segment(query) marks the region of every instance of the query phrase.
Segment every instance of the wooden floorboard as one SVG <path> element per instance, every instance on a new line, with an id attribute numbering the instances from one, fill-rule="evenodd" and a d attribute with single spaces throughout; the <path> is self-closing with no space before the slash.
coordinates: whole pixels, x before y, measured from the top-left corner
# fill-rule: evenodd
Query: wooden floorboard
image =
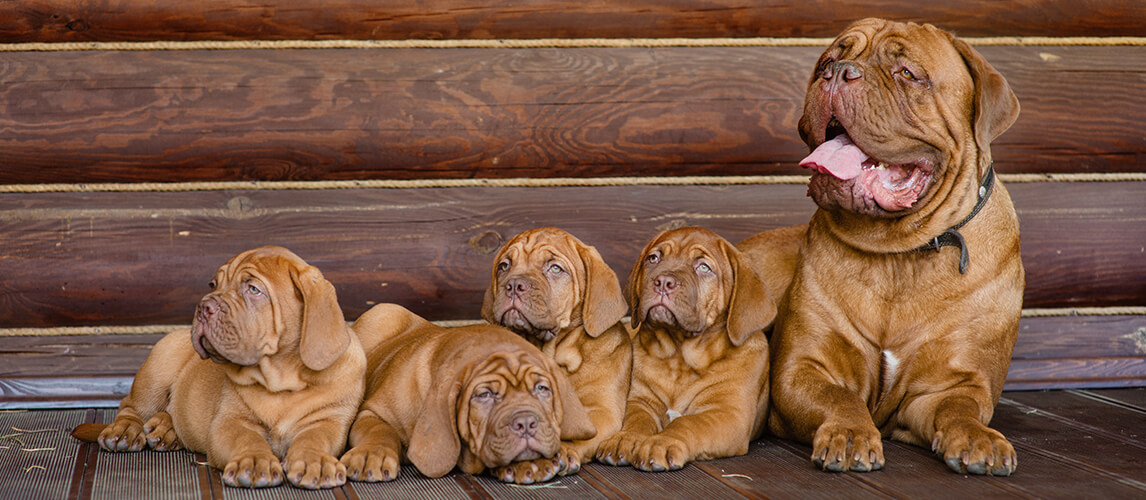
<path id="1" fill-rule="evenodd" d="M 196 499 L 379 499 L 672 498 L 739 499 L 788 498 L 1098 498 L 1141 498 L 1146 496 L 1146 413 L 1140 405 L 1146 400 L 1146 388 L 1133 389 L 1005 393 L 992 425 L 1009 437 L 1019 453 L 1019 470 L 1010 478 L 978 477 L 953 473 L 928 450 L 885 440 L 886 467 L 880 471 L 866 474 L 821 472 L 810 465 L 810 446 L 768 437 L 753 443 L 745 456 L 694 463 L 671 473 L 643 473 L 630 468 L 588 464 L 579 475 L 561 478 L 538 487 L 522 488 L 503 484 L 488 477 L 455 473 L 431 480 L 406 467 L 397 481 L 386 483 L 353 483 L 335 490 L 306 491 L 287 486 L 252 491 L 221 486 L 219 472 L 203 466 L 204 457 L 189 452 L 89 453 L 91 449 L 66 434 L 77 423 L 110 419 L 114 409 L 0 411 L 0 498 L 71 498 L 83 500 L 107 498 Z"/>

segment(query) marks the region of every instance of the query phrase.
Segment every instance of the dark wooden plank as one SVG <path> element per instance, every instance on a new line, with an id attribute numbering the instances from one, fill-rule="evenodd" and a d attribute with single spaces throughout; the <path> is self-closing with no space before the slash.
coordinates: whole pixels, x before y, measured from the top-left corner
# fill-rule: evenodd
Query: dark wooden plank
<path id="1" fill-rule="evenodd" d="M 155 343 L 163 335 L 157 334 L 137 335 L 94 335 L 72 336 L 20 336 L 0 338 L 0 354 L 6 362 L 0 365 L 0 377 L 21 377 L 51 375 L 62 377 L 103 374 L 130 374 L 136 371 Z"/>
<path id="2" fill-rule="evenodd" d="M 1139 340 L 1146 328 L 1146 316 L 1078 316 L 1072 317 L 1025 318 L 1020 323 L 1020 331 L 1004 389 L 1012 391 L 1053 388 L 1122 387 L 1146 385 L 1146 344 Z"/>
<path id="3" fill-rule="evenodd" d="M 1095 35 L 1139 35 L 1146 16 L 1141 4 L 1130 0 L 1090 0 L 1065 3 L 1045 0 L 1017 4 L 966 0 L 936 3 L 889 0 L 827 5 L 823 2 L 748 1 L 744 0 L 588 2 L 565 0 L 520 3 L 471 0 L 436 1 L 430 4 L 409 0 L 380 3 L 363 0 L 339 0 L 320 2 L 213 0 L 190 3 L 171 0 L 117 0 L 93 3 L 58 0 L 27 0 L 0 4 L 0 41 L 170 40 L 229 39 L 337 39 L 615 37 L 832 36 L 851 20 L 871 16 L 941 23 L 966 35 Z"/>
<path id="4" fill-rule="evenodd" d="M 7 53 L 0 71 L 5 86 L 0 90 L 0 184 L 252 180 L 311 180 L 792 174 L 808 151 L 796 132 L 807 77 L 821 49 L 816 47 L 674 48 L 319 50 L 253 50 L 160 52 Z M 1139 86 L 1146 53 L 1136 47 L 982 47 L 982 52 L 1009 78 L 1024 107 L 1018 123 L 995 142 L 994 155 L 999 172 L 1146 172 L 1146 93 L 1125 91 Z"/>
<path id="5" fill-rule="evenodd" d="M 1133 411 L 1146 412 L 1146 387 L 1141 388 L 1137 388 L 1113 390 L 1091 391 L 1077 391 L 1091 397 L 1099 397 L 1114 404 L 1129 408 Z"/>
<path id="6" fill-rule="evenodd" d="M 1027 289 L 1023 307 L 1059 307 L 1080 305 L 1143 306 L 1146 292 L 1146 250 L 1146 183 L 1080 183 L 1022 184 L 1009 184 L 1020 220 Z"/>
<path id="7" fill-rule="evenodd" d="M 347 318 L 354 318 L 377 302 L 400 303 L 433 320 L 476 319 L 489 277 L 490 259 L 501 243 L 520 231 L 544 225 L 561 226 L 597 248 L 623 280 L 646 240 L 664 228 L 693 224 L 708 227 L 734 242 L 764 230 L 806 222 L 814 209 L 802 185 L 739 185 L 735 186 L 645 186 L 370 189 L 287 191 L 262 190 L 155 193 L 65 193 L 0 195 L 0 235 L 5 243 L 0 252 L 0 327 L 187 324 L 215 269 L 236 253 L 263 244 L 285 245 L 321 269 L 335 285 Z M 1024 260 L 1029 281 L 1025 307 L 1136 306 L 1146 294 L 1146 260 L 1141 257 L 1146 237 L 1146 205 L 1129 201 L 1144 199 L 1146 183 L 1039 183 L 1010 185 L 1022 222 Z"/>
<path id="8" fill-rule="evenodd" d="M 1146 411 L 1138 411 L 1112 403 L 1103 395 L 1104 391 L 1025 391 L 1023 392 L 1010 392 L 1005 395 L 1005 404 L 1013 405 L 1025 412 L 1043 412 L 1043 417 L 1057 419 L 1081 432 L 1089 434 L 1093 433 L 1120 440 L 1128 447 L 1138 447 L 1146 457 Z"/>
<path id="9" fill-rule="evenodd" d="M 1038 411 L 1008 403 L 1006 397 L 996 409 L 991 425 L 1005 435 L 1015 447 L 1018 455 L 1019 466 L 1015 476 L 999 481 L 1022 478 L 1021 490 L 1026 494 L 1037 498 L 1060 497 L 1135 498 L 1146 494 L 1146 474 L 1141 467 L 1142 450 L 1135 446 L 1127 446 L 1121 439 L 1088 433 L 1060 419 L 1050 418 Z M 1119 410 L 1109 406 L 1095 405 L 1094 410 L 1112 415 Z"/>

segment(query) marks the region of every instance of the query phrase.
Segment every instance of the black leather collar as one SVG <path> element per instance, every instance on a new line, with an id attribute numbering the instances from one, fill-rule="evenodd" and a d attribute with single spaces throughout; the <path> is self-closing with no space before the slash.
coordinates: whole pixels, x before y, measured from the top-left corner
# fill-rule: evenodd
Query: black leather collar
<path id="1" fill-rule="evenodd" d="M 969 215 L 959 223 L 949 228 L 926 244 L 913 250 L 915 252 L 938 251 L 945 246 L 956 246 L 960 248 L 961 253 L 958 267 L 960 274 L 965 274 L 969 266 L 969 254 L 965 239 L 958 230 L 974 218 L 986 204 L 993 190 L 995 182 L 995 175 L 992 164 L 988 169 L 978 189 L 978 200 Z"/>

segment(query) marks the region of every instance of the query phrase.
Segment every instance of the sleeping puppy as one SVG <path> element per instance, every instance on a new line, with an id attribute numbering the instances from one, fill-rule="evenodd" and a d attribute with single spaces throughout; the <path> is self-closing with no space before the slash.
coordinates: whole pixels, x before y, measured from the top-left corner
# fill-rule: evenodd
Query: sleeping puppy
<path id="1" fill-rule="evenodd" d="M 768 402 L 768 341 L 763 330 L 771 324 L 777 309 L 762 278 L 745 262 L 740 252 L 720 236 L 702 228 L 682 228 L 661 233 L 648 243 L 630 274 L 628 285 L 633 326 L 636 330 L 632 379 L 622 430 L 601 444 L 596 458 L 610 465 L 630 464 L 644 471 L 677 470 L 690 461 L 746 454 L 750 442 L 763 431 Z"/>
<path id="2" fill-rule="evenodd" d="M 576 473 L 582 463 L 592 460 L 601 441 L 620 430 L 629 383 L 632 360 L 632 344 L 621 320 L 626 313 L 627 306 L 616 275 L 595 250 L 564 230 L 548 227 L 523 232 L 506 243 L 495 257 L 490 284 L 483 302 L 482 315 L 487 321 L 504 326 L 520 334 L 553 359 L 564 370 L 598 432 L 593 439 L 567 443 L 570 455 L 564 458 L 569 465 L 565 473 Z M 546 464 L 519 462 L 493 472 L 505 482 L 526 474 L 538 479 L 538 473 L 549 468 Z M 542 475 L 539 480 L 551 479 Z"/>
<path id="3" fill-rule="evenodd" d="M 367 311 L 352 325 L 368 350 L 367 394 L 349 434 L 350 449 L 341 458 L 350 479 L 361 481 L 388 481 L 397 478 L 401 463 L 411 463 L 427 477 L 441 477 L 456 467 L 467 474 L 478 474 L 487 468 L 502 468 L 516 461 L 534 461 L 558 456 L 563 440 L 590 439 L 596 431 L 560 368 L 531 344 L 510 331 L 494 325 L 474 325 L 450 329 L 439 327 L 395 304 L 380 304 Z"/>
<path id="4" fill-rule="evenodd" d="M 343 450 L 347 431 L 363 395 L 366 359 L 357 336 L 350 331 L 337 302 L 333 286 L 317 270 L 283 247 L 262 247 L 238 254 L 218 270 L 210 284 L 212 291 L 199 302 L 191 329 L 172 332 L 157 342 L 134 379 L 130 393 L 121 403 L 113 423 L 103 428 L 98 437 L 99 446 L 108 451 L 140 451 L 145 445 L 156 450 L 186 449 L 207 454 L 208 464 L 223 471 L 222 480 L 228 486 L 259 487 L 280 485 L 284 477 L 295 486 L 307 488 L 332 488 L 345 483 L 345 469 L 334 456 Z M 101 427 L 91 424 L 75 432 L 80 439 Z"/>

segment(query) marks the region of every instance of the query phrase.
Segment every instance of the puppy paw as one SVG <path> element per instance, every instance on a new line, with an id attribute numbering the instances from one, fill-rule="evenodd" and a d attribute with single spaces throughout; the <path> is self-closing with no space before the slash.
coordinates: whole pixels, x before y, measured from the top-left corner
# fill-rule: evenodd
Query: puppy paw
<path id="1" fill-rule="evenodd" d="M 881 434 L 871 423 L 857 427 L 839 424 L 825 423 L 816 431 L 813 441 L 812 463 L 826 471 L 840 472 L 845 471 L 864 472 L 882 469 L 885 461 L 882 447 Z"/>
<path id="2" fill-rule="evenodd" d="M 151 449 L 158 451 L 174 451 L 184 449 L 175 431 L 173 421 L 169 413 L 165 412 L 159 412 L 152 416 L 143 426 L 143 430 L 146 434 L 146 442 Z"/>
<path id="3" fill-rule="evenodd" d="M 141 450 L 148 444 L 143 424 L 138 418 L 117 416 L 113 423 L 102 430 L 97 440 L 103 450 L 115 452 L 136 452 Z"/>
<path id="4" fill-rule="evenodd" d="M 359 446 L 348 451 L 341 457 L 340 462 L 344 467 L 348 478 L 355 481 L 369 482 L 390 481 L 398 477 L 400 470 L 399 455 L 398 451 L 383 447 L 373 446 Z"/>
<path id="5" fill-rule="evenodd" d="M 1011 443 L 999 432 L 986 426 L 976 419 L 964 419 L 937 431 L 932 442 L 932 448 L 952 470 L 959 473 L 983 475 L 1009 476 L 1017 469 L 1017 456 Z"/>
<path id="6" fill-rule="evenodd" d="M 647 439 L 647 436 L 642 436 L 624 432 L 619 432 L 601 443 L 598 447 L 596 455 L 596 459 L 600 462 L 608 465 L 617 466 L 621 466 L 630 465 L 635 453 L 636 447 L 643 439 Z"/>
<path id="7" fill-rule="evenodd" d="M 556 477 L 560 468 L 559 459 L 555 458 L 543 458 L 534 460 L 515 462 L 503 467 L 490 469 L 491 475 L 503 482 L 521 484 L 530 484 L 548 481 Z"/>
<path id="8" fill-rule="evenodd" d="M 638 444 L 634 457 L 631 461 L 633 466 L 638 469 L 647 472 L 661 472 L 681 469 L 689 460 L 689 452 L 687 444 L 679 439 L 658 435 L 653 436 Z"/>
<path id="9" fill-rule="evenodd" d="M 521 484 L 529 484 L 548 481 L 558 476 L 570 475 L 579 472 L 582 458 L 579 452 L 567 443 L 563 442 L 559 451 L 553 458 L 545 458 L 529 461 L 516 462 L 506 466 L 492 469 L 489 473 L 503 482 Z"/>
<path id="10" fill-rule="evenodd" d="M 297 487 L 307 489 L 326 489 L 344 485 L 347 478 L 347 468 L 335 457 L 322 452 L 288 450 L 287 457 L 283 465 L 288 483 Z"/>
<path id="11" fill-rule="evenodd" d="M 223 469 L 222 480 L 226 486 L 254 488 L 282 485 L 283 477 L 283 468 L 278 458 L 268 449 L 264 451 L 241 454 L 229 461 Z"/>

